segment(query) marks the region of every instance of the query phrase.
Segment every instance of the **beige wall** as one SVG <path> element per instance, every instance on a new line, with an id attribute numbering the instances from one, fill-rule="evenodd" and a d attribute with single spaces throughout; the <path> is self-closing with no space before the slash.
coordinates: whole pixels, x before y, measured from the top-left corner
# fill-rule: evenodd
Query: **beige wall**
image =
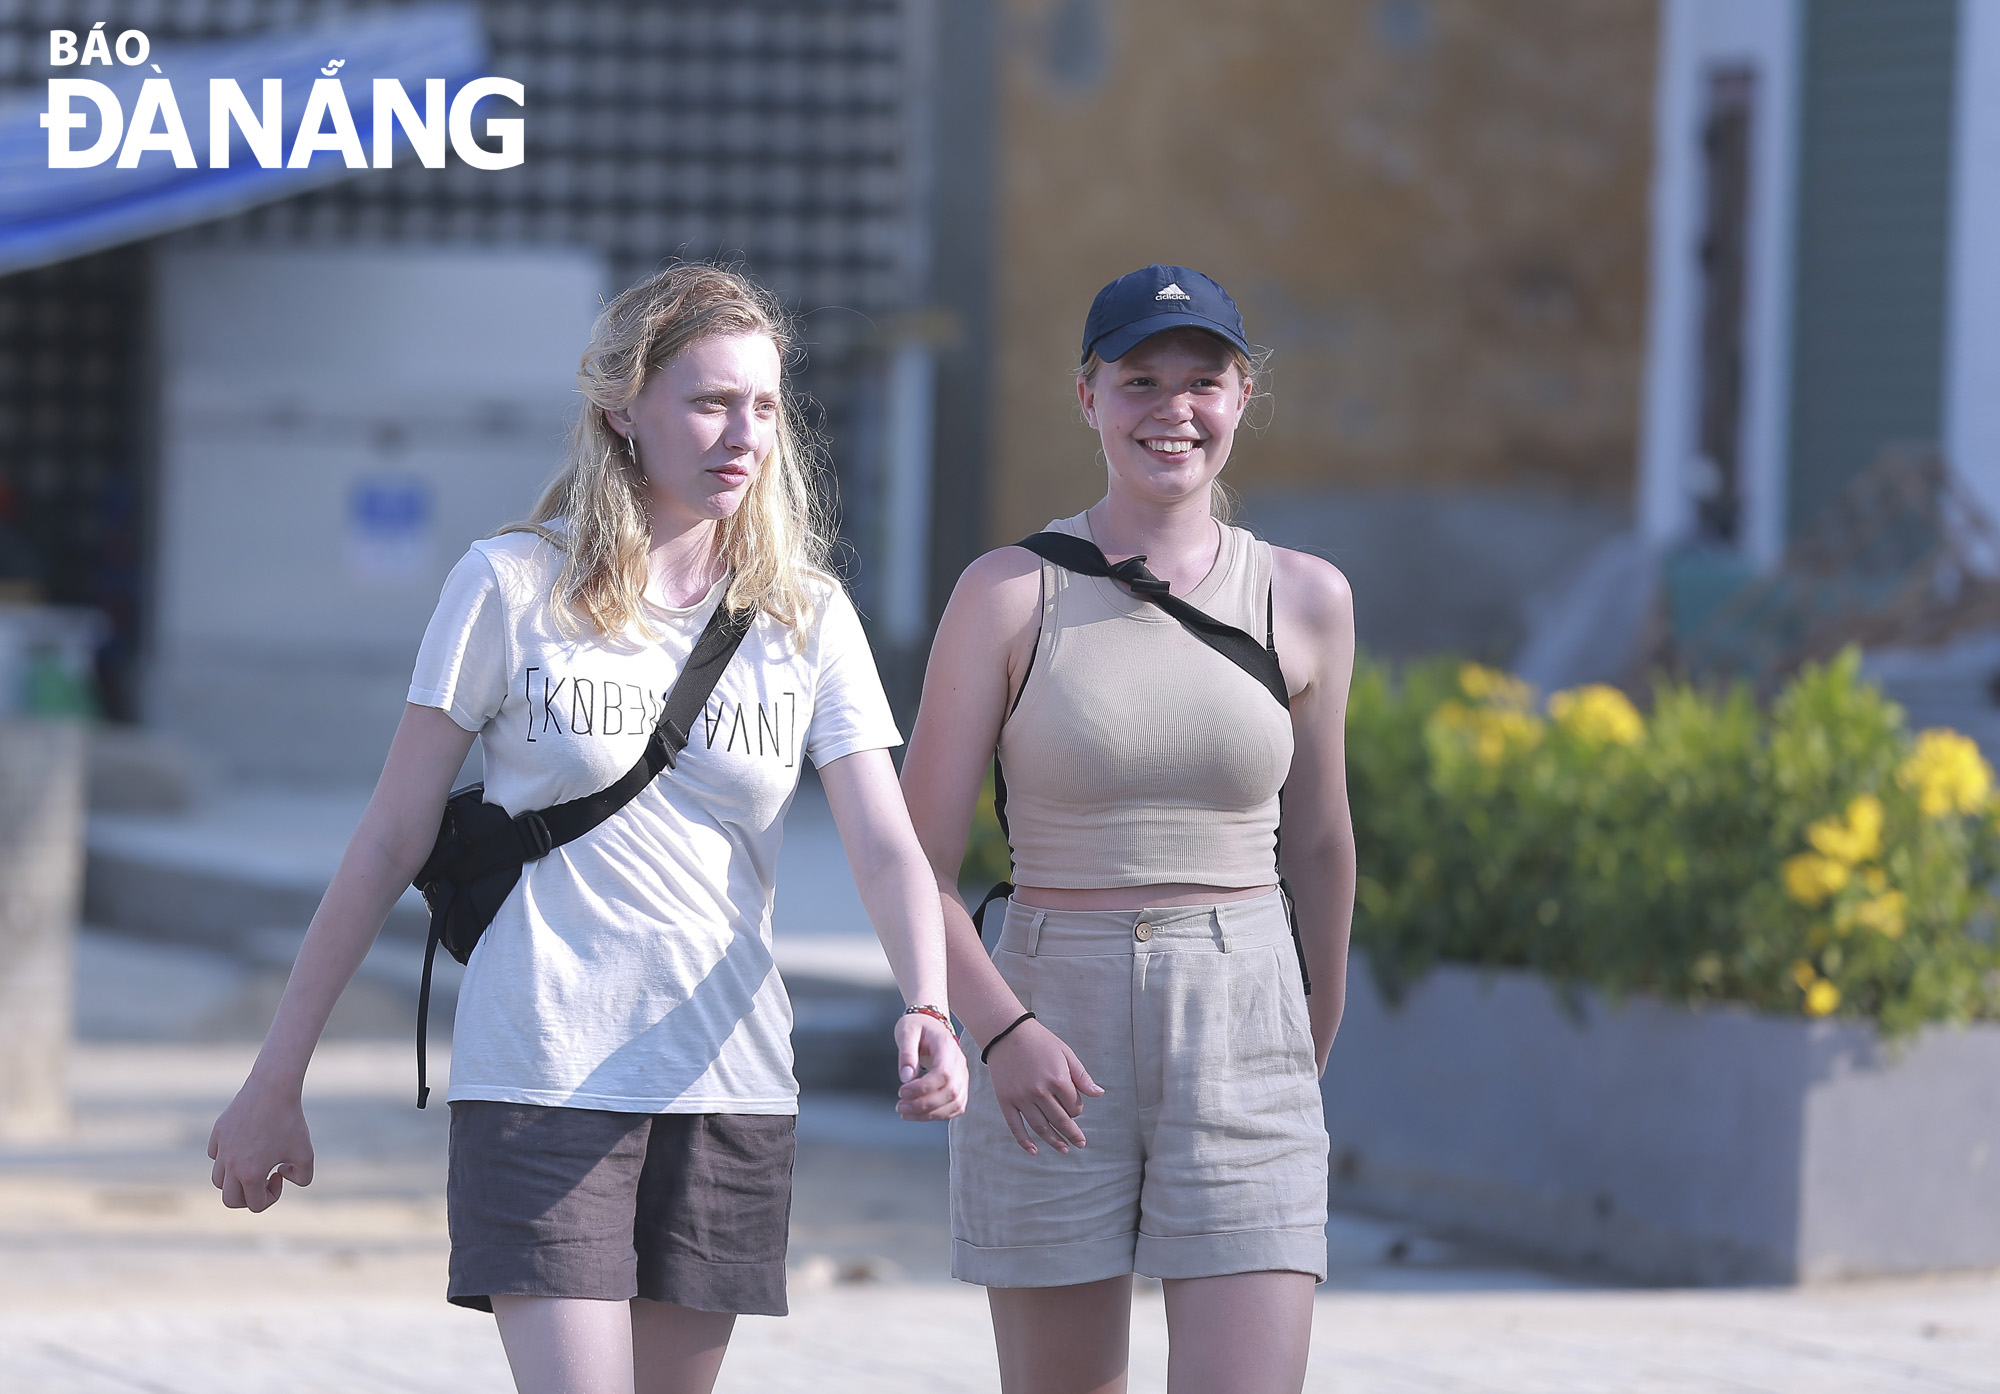
<path id="1" fill-rule="evenodd" d="M 1110 277 L 1152 261 L 1188 264 L 1217 277 L 1242 304 L 1252 340 L 1275 347 L 1275 417 L 1262 436 L 1240 438 L 1228 478 L 1239 487 L 1547 488 L 1622 506 L 1631 498 L 1642 342 L 1654 0 L 1006 0 L 1001 63 L 995 425 L 990 541 L 1001 543 L 1099 496 L 1103 481 L 1068 381 L 1090 297 Z M 1088 43 L 1093 14 L 1099 23 L 1101 63 Z"/>

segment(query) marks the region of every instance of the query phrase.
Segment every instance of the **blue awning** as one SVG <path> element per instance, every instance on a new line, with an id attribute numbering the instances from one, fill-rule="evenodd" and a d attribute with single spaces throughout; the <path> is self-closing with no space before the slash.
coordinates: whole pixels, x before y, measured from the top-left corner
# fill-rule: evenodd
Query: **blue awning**
<path id="1" fill-rule="evenodd" d="M 44 67 L 47 77 L 90 78 L 114 89 L 129 123 L 145 79 L 168 77 L 197 164 L 181 169 L 164 150 L 146 150 L 133 168 L 118 168 L 116 155 L 90 168 L 49 168 L 49 134 L 40 120 L 48 105 L 42 92 L 0 108 L 0 274 L 44 265 L 228 215 L 361 173 L 334 151 L 317 151 L 305 168 L 262 168 L 233 122 L 229 168 L 210 168 L 209 79 L 235 78 L 252 108 L 260 112 L 263 79 L 283 81 L 283 153 L 289 154 L 312 87 L 334 63 L 365 151 L 372 151 L 373 81 L 377 78 L 399 79 L 418 112 L 425 111 L 425 80 L 444 78 L 448 96 L 485 69 L 486 51 L 476 12 L 466 4 L 439 4 L 353 15 L 331 23 L 226 42 L 155 47 L 140 66 Z M 102 130 L 94 105 L 80 100 L 73 108 L 90 116 L 90 125 L 70 135 L 72 149 L 88 149 Z M 398 164 L 415 161 L 398 127 Z"/>

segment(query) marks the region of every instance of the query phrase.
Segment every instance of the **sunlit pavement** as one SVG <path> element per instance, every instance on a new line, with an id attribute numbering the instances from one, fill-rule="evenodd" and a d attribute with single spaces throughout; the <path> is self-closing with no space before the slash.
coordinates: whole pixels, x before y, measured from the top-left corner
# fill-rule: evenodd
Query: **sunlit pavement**
<path id="1" fill-rule="evenodd" d="M 1317 1306 L 1309 1389 L 1389 1394 L 1393 1391 L 1682 1391 L 1979 1391 L 1994 1389 L 1992 1288 L 1964 1285 L 1928 1291 L 1852 1290 L 1835 1295 L 1323 1296 Z M 490 1319 L 415 1298 L 353 1296 L 307 1300 L 269 1292 L 237 1299 L 13 1312 L 0 1318 L 0 1386 L 20 1394 L 167 1391 L 505 1390 L 511 1388 Z M 942 1285 L 883 1285 L 799 1295 L 790 1318 L 741 1321 L 718 1388 L 729 1391 L 995 1390 L 997 1381 L 981 1296 Z M 1157 1297 L 1135 1302 L 1133 1389 L 1163 1389 L 1165 1332 Z"/>
<path id="2" fill-rule="evenodd" d="M 443 1303 L 442 1111 L 410 1107 L 408 1050 L 398 1041 L 342 1041 L 325 1046 L 307 1093 L 319 1147 L 319 1179 L 262 1216 L 223 1211 L 206 1181 L 205 1130 L 249 1062 L 247 1043 L 90 1043 L 76 1057 L 77 1130 L 62 1144 L 0 1149 L 0 1389 L 12 1394 L 87 1394 L 92 1391 L 506 1390 L 509 1386 L 491 1319 Z M 1655 1292 L 1593 1288 L 1485 1258 L 1386 1222 L 1341 1216 L 1329 1234 L 1337 1272 L 1318 1303 L 1310 1389 L 1372 1394 L 1400 1391 L 1785 1391 L 1967 1391 L 2000 1389 L 2000 1280 L 1956 1279 L 1787 1291 Z M 721 1384 L 727 1390 L 993 1390 L 997 1385 L 982 1293 L 946 1277 L 945 1162 L 937 1127 L 900 1124 L 882 1099 L 832 1096 L 808 1100 L 803 1116 L 793 1246 L 793 1316 L 742 1321 Z M 1135 1291 L 1133 1389 L 1164 1388 L 1165 1331 L 1158 1287 Z"/>

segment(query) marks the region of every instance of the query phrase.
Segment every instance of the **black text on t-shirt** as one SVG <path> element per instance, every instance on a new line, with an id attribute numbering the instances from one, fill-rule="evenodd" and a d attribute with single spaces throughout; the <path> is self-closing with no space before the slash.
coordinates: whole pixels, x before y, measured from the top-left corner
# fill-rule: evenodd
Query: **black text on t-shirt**
<path id="1" fill-rule="evenodd" d="M 528 667 L 524 674 L 523 695 L 528 707 L 526 741 L 536 742 L 552 731 L 563 736 L 623 736 L 648 734 L 657 721 L 665 697 L 638 684 L 571 675 L 558 677 L 542 667 Z M 796 764 L 798 721 L 797 692 L 786 691 L 748 705 L 715 696 L 702 713 L 704 747 L 713 751 L 719 742 L 725 752 L 777 759 L 788 768 Z"/>

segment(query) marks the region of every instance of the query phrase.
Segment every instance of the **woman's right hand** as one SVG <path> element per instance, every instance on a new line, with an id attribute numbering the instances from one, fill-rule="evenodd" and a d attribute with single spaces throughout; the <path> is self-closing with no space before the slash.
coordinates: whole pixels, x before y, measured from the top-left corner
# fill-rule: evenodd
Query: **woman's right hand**
<path id="1" fill-rule="evenodd" d="M 434 838 L 452 782 L 475 738 L 443 710 L 407 704 L 374 794 L 312 921 L 249 1079 L 212 1129 L 207 1154 L 216 1162 L 211 1176 L 227 1207 L 263 1211 L 280 1197 L 284 1181 L 307 1185 L 313 1176 L 313 1151 L 300 1097 L 310 1059 L 333 1006 L 366 955 L 389 910 L 409 884 Z"/>
<path id="2" fill-rule="evenodd" d="M 301 1186 L 310 1184 L 313 1174 L 313 1148 L 298 1092 L 267 1089 L 253 1078 L 242 1089 L 214 1125 L 207 1152 L 214 1161 L 212 1177 L 226 1207 L 260 1212 L 277 1202 L 286 1179 Z"/>
<path id="3" fill-rule="evenodd" d="M 1075 1120 L 1082 1114 L 1084 1096 L 1099 1097 L 1106 1091 L 1095 1083 L 1075 1053 L 1054 1033 L 1031 1018 L 994 1045 L 987 1063 L 995 1095 L 1006 1123 L 1019 1145 L 1032 1156 L 1039 1151 L 1033 1138 L 1038 1136 L 1063 1153 L 1085 1145 L 1085 1135 Z"/>

